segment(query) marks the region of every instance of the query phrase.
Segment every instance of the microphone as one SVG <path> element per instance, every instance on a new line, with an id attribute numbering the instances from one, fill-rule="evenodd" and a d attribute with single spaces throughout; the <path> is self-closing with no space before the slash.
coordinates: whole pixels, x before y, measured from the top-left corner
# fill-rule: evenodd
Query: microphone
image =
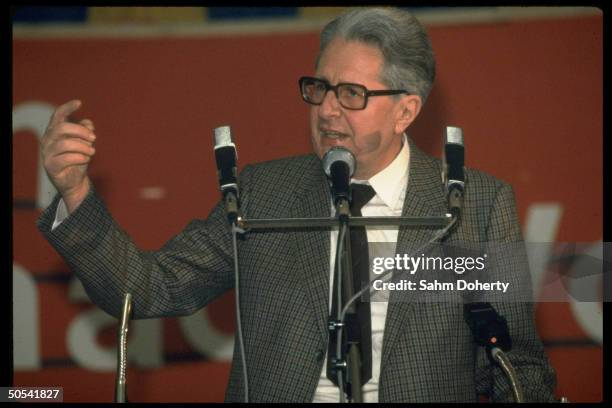
<path id="1" fill-rule="evenodd" d="M 219 181 L 220 188 L 225 204 L 225 210 L 230 223 L 235 223 L 239 217 L 239 191 L 237 179 L 237 154 L 235 145 L 232 140 L 230 126 L 221 126 L 214 129 L 214 150 L 217 167 L 217 174 Z"/>
<path id="2" fill-rule="evenodd" d="M 463 203 L 463 198 L 465 182 L 464 169 L 464 156 L 465 154 L 462 129 L 458 127 L 447 126 L 445 130 L 444 150 L 443 161 L 443 179 L 446 189 L 449 210 L 454 217 L 458 217 Z"/>
<path id="3" fill-rule="evenodd" d="M 477 302 L 475 303 L 468 303 L 464 304 L 464 318 L 470 329 L 477 344 L 486 347 L 489 354 L 492 348 L 497 347 L 504 351 L 509 351 L 512 345 L 509 333 L 506 319 L 497 313 L 497 312 L 489 303 L 483 302 Z"/>
<path id="4" fill-rule="evenodd" d="M 509 333 L 506 319 L 497 313 L 497 311 L 487 302 L 464 303 L 464 318 L 470 329 L 476 343 L 477 344 L 486 348 L 488 358 L 492 361 L 497 362 L 507 376 L 510 382 L 515 400 L 518 403 L 524 402 L 524 395 L 514 368 L 504 352 L 509 351 L 512 345 L 511 338 Z"/>
<path id="5" fill-rule="evenodd" d="M 347 149 L 343 147 L 333 147 L 325 153 L 322 162 L 324 170 L 330 182 L 333 200 L 336 206 L 341 205 L 343 201 L 350 202 L 350 179 L 354 173 L 356 163 L 353 154 Z"/>

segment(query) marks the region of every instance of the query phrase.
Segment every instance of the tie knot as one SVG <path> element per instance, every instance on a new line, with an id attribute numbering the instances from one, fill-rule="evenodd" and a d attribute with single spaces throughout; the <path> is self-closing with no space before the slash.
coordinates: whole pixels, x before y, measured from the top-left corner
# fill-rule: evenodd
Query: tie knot
<path id="1" fill-rule="evenodd" d="M 372 199 L 376 194 L 373 188 L 369 185 L 363 184 L 353 183 L 351 184 L 352 194 L 352 201 L 350 207 L 351 214 L 354 215 L 360 216 L 362 207 Z"/>

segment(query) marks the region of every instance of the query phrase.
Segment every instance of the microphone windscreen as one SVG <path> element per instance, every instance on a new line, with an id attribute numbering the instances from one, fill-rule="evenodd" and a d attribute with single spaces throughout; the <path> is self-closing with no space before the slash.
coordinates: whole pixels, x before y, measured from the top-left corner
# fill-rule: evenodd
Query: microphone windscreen
<path id="1" fill-rule="evenodd" d="M 453 126 L 447 126 L 446 129 L 446 138 L 445 143 L 456 144 L 463 146 L 464 144 L 463 137 L 463 133 L 461 128 Z"/>
<path id="2" fill-rule="evenodd" d="M 215 148 L 226 145 L 230 145 L 234 143 L 232 143 L 230 126 L 222 126 L 214 128 L 214 132 Z"/>
<path id="3" fill-rule="evenodd" d="M 349 179 L 354 174 L 355 166 L 355 159 L 352 153 L 347 149 L 343 147 L 334 147 L 326 152 L 322 160 L 323 167 L 325 172 L 328 177 L 331 177 L 331 170 L 332 164 L 339 161 L 344 163 L 348 166 L 349 174 Z"/>

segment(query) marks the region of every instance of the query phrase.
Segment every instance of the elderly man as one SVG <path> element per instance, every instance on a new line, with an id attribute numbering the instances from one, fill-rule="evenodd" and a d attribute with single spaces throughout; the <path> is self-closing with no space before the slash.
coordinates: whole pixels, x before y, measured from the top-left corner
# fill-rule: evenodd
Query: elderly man
<path id="1" fill-rule="evenodd" d="M 429 216 L 446 213 L 445 197 L 440 182 L 440 162 L 422 153 L 404 132 L 417 117 L 434 82 L 435 63 L 429 39 L 418 21 L 407 12 L 394 9 L 356 9 L 339 16 L 323 29 L 315 75 L 299 79 L 302 98 L 311 105 L 310 123 L 314 155 L 287 158 L 245 167 L 240 176 L 242 211 L 247 218 L 302 217 L 328 217 L 333 214 L 329 185 L 319 160 L 335 145 L 351 150 L 357 162 L 352 181 L 370 192 L 359 210 L 362 215 Z M 39 219 L 39 228 L 79 277 L 92 300 L 107 313 L 118 316 L 124 291 L 133 293 L 135 318 L 181 316 L 193 313 L 234 286 L 232 239 L 221 203 L 214 209 L 206 220 L 195 220 L 156 252 L 141 252 L 114 221 L 87 175 L 87 166 L 94 154 L 94 124 L 88 119 L 77 124 L 68 122 L 68 116 L 80 107 L 80 101 L 72 101 L 56 109 L 41 144 L 45 169 L 60 193 Z M 337 231 L 321 230 L 250 233 L 240 246 L 242 328 L 251 402 L 293 401 L 298 402 L 338 401 L 338 390 L 327 368 L 328 333 L 327 328 Z M 362 390 L 366 402 L 477 401 L 482 394 L 495 401 L 512 401 L 512 392 L 500 369 L 488 360 L 483 350 L 476 347 L 464 319 L 462 303 L 372 302 L 367 310 L 367 338 L 363 340 L 365 372 Z M 511 187 L 489 176 L 469 169 L 463 214 L 448 240 L 476 242 L 512 242 L 522 240 Z M 507 320 L 514 345 L 509 354 L 528 400 L 551 401 L 555 378 L 534 327 L 532 306 L 528 303 L 509 303 L 496 306 Z M 368 241 L 396 242 L 396 252 L 409 252 L 410 243 L 430 239 L 431 230 L 400 228 L 367 230 Z M 226 397 L 227 401 L 244 401 L 243 367 L 237 341 Z"/>

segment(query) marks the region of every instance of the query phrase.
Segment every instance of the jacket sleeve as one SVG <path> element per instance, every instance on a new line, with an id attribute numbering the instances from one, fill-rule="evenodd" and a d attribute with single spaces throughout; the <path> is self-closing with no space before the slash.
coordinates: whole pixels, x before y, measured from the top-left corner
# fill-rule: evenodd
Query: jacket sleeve
<path id="1" fill-rule="evenodd" d="M 532 292 L 527 259 L 517 214 L 514 195 L 511 187 L 504 183 L 499 183 L 493 206 L 491 210 L 486 232 L 487 244 L 495 255 L 496 273 L 500 274 L 501 278 L 515 288 L 520 287 L 515 296 L 501 297 L 490 303 L 507 321 L 512 342 L 512 349 L 506 353 L 515 369 L 526 400 L 528 401 L 553 402 L 556 383 L 556 375 L 547 358 L 541 341 L 536 331 L 533 304 L 531 297 Z M 488 395 L 494 402 L 515 402 L 510 384 L 505 374 L 499 366 L 490 362 L 482 346 L 478 351 L 476 376 L 477 390 L 480 395 Z"/>
<path id="2" fill-rule="evenodd" d="M 126 291 L 132 293 L 134 318 L 147 318 L 181 316 L 192 314 L 209 302 L 234 286 L 232 243 L 231 233 L 224 212 L 222 203 L 216 205 L 206 220 L 194 220 L 181 232 L 156 251 L 141 251 L 112 217 L 101 198 L 92 186 L 88 195 L 78 208 L 55 229 L 51 230 L 59 199 L 58 195 L 39 218 L 37 226 L 48 241 L 63 258 L 82 283 L 88 295 L 96 305 L 114 317 L 119 317 L 123 295 Z M 246 167 L 241 176 L 248 174 Z"/>

